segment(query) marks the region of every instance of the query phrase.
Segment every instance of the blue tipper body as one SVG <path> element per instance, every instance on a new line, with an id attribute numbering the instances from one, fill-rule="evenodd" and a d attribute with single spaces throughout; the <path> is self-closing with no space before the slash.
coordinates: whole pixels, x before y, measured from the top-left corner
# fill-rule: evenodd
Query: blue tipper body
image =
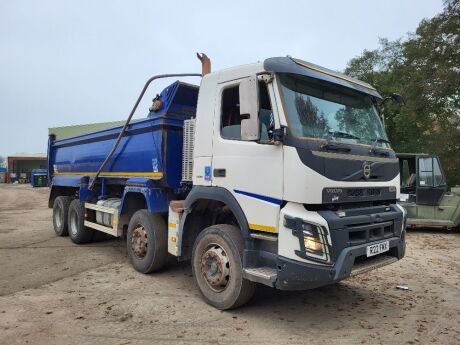
<path id="1" fill-rule="evenodd" d="M 162 104 L 159 110 L 149 113 L 147 118 L 134 121 L 128 127 L 115 153 L 100 175 L 102 186 L 106 183 L 124 185 L 123 200 L 127 192 L 137 190 L 145 195 L 150 210 L 167 210 L 169 200 L 168 196 L 181 186 L 183 131 L 184 120 L 189 119 L 195 116 L 198 96 L 198 86 L 176 81 L 161 92 L 160 97 Z M 48 165 L 49 177 L 53 186 L 76 187 L 80 188 L 79 196 L 82 201 L 88 201 L 96 195 L 87 189 L 90 178 L 95 174 L 111 150 L 122 128 L 122 126 L 55 141 L 51 136 L 48 145 Z"/>

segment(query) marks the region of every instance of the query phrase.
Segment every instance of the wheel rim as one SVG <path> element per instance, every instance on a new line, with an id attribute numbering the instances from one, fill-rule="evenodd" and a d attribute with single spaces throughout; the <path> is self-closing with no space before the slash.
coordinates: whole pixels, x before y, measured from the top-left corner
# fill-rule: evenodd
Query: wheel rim
<path id="1" fill-rule="evenodd" d="M 56 227 L 59 228 L 61 227 L 62 223 L 62 211 L 60 207 L 57 207 L 54 215 Z"/>
<path id="2" fill-rule="evenodd" d="M 72 235 L 76 236 L 78 232 L 78 216 L 76 212 L 75 211 L 71 211 L 70 214 L 70 231 Z"/>
<path id="3" fill-rule="evenodd" d="M 214 291 L 219 292 L 225 290 L 228 284 L 230 277 L 230 263 L 227 255 L 224 249 L 220 245 L 216 244 L 211 244 L 201 255 L 200 267 L 201 273 L 209 287 Z"/>
<path id="4" fill-rule="evenodd" d="M 131 241 L 131 245 L 132 251 L 136 257 L 141 259 L 144 258 L 147 253 L 148 247 L 148 240 L 147 233 L 142 225 L 138 224 L 140 225 L 137 225 L 133 232 L 132 238 Z"/>

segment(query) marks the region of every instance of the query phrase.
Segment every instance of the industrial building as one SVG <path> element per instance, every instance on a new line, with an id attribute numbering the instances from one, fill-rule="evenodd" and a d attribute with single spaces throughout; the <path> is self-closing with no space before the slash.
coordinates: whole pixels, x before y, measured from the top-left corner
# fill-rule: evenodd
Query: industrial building
<path id="1" fill-rule="evenodd" d="M 19 153 L 14 155 L 7 157 L 7 166 L 6 183 L 12 183 L 16 182 L 21 183 L 30 183 L 31 174 L 32 170 L 37 169 L 47 169 L 47 155 L 44 153 L 33 154 L 27 153 Z"/>

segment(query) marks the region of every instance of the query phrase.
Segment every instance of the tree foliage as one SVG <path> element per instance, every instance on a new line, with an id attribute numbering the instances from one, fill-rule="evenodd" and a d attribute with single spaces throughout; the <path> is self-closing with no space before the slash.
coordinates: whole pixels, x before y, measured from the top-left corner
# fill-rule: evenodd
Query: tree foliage
<path id="1" fill-rule="evenodd" d="M 366 81 L 375 86 L 383 96 L 393 92 L 401 93 L 406 99 L 405 106 L 396 106 L 388 101 L 385 106 L 386 129 L 394 148 L 398 152 L 420 152 L 436 154 L 440 156 L 449 184 L 460 184 L 460 0 L 447 0 L 441 13 L 430 19 L 422 20 L 415 32 L 402 39 L 391 41 L 380 38 L 380 47 L 375 50 L 366 50 L 359 56 L 349 61 L 345 73 Z"/>

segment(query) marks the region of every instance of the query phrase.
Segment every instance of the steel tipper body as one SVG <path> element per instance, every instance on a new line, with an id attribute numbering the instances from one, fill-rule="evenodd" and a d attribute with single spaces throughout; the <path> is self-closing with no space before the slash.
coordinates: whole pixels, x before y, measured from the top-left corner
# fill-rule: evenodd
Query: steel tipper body
<path id="1" fill-rule="evenodd" d="M 152 128 L 135 131 L 144 121 L 132 123 L 110 162 L 100 174 L 93 189 L 88 188 L 88 183 L 114 142 L 118 130 L 109 130 L 63 142 L 50 142 L 50 166 L 55 168 L 50 203 L 55 206 L 55 231 L 60 234 L 66 225 L 72 238 L 72 232 L 89 232 L 83 228 L 72 225 L 76 214 L 68 204 L 76 195 L 86 211 L 84 222 L 87 227 L 118 235 L 127 232 L 128 253 L 135 268 L 142 272 L 151 272 L 161 267 L 166 251 L 182 260 L 191 259 L 195 282 L 207 302 L 221 309 L 233 308 L 246 302 L 254 291 L 255 282 L 283 289 L 305 289 L 330 284 L 350 276 L 391 263 L 403 257 L 405 249 L 404 210 L 395 203 L 399 196 L 399 172 L 398 161 L 387 140 L 377 109 L 380 96 L 370 85 L 309 63 L 291 58 L 272 58 L 260 63 L 241 66 L 203 75 L 195 114 L 181 116 L 170 130 L 153 126 L 158 117 L 151 113 Z M 163 93 L 153 104 L 167 103 Z M 170 114 L 165 112 L 160 123 L 167 124 Z M 60 227 L 65 218 L 59 216 L 68 212 L 67 223 Z M 80 152 L 77 140 L 88 147 Z M 147 175 L 132 178 L 134 172 Z M 64 199 L 56 200 L 65 191 Z M 73 199 L 74 209 L 80 207 Z M 167 143 L 174 139 L 175 147 Z"/>

